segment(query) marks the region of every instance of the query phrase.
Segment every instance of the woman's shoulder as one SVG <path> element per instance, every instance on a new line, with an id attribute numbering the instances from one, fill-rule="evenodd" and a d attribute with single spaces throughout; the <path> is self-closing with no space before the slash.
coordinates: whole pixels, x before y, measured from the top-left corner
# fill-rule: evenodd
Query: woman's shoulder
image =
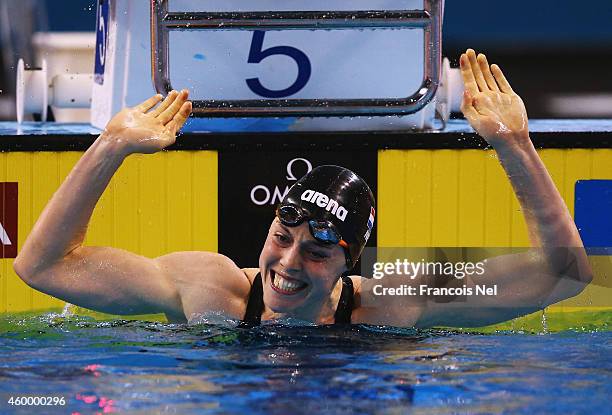
<path id="1" fill-rule="evenodd" d="M 406 296 L 385 296 L 377 295 L 378 290 L 374 290 L 375 284 L 380 284 L 380 280 L 375 280 L 358 276 L 350 276 L 354 290 L 354 308 L 352 314 L 351 320 L 353 324 L 361 324 L 386 325 L 400 327 L 414 327 L 423 311 L 424 303 L 417 298 Z"/>
<path id="2" fill-rule="evenodd" d="M 259 268 L 242 268 L 241 270 L 247 278 L 249 281 L 251 285 L 252 285 L 255 278 L 260 272 Z"/>
<path id="3" fill-rule="evenodd" d="M 185 314 L 189 318 L 192 314 L 223 310 L 231 316 L 237 318 L 241 317 L 245 309 L 252 280 L 249 276 L 252 272 L 247 273 L 241 269 L 229 258 L 221 254 L 201 251 L 176 252 L 163 257 L 163 264 L 170 269 L 169 273 L 180 294 Z"/>

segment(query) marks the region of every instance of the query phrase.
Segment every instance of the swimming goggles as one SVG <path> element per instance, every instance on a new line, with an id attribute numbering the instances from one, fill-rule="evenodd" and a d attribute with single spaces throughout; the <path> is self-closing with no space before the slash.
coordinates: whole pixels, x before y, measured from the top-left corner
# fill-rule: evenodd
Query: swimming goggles
<path id="1" fill-rule="evenodd" d="M 309 219 L 302 210 L 292 205 L 277 206 L 276 215 L 284 226 L 295 227 L 307 220 L 311 235 L 318 241 L 325 244 L 329 244 L 338 245 L 344 248 L 347 259 L 347 264 L 352 264 L 350 256 L 348 243 L 344 240 L 334 225 L 329 221 Z"/>

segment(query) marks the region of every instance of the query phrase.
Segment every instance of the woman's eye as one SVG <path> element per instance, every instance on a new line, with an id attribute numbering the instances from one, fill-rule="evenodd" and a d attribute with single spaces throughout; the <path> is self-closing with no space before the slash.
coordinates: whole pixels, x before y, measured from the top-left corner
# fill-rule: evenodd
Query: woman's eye
<path id="1" fill-rule="evenodd" d="M 328 258 L 328 256 L 327 254 L 316 251 L 310 251 L 310 255 L 314 258 L 319 260 L 323 260 Z"/>
<path id="2" fill-rule="evenodd" d="M 275 237 L 278 242 L 285 244 L 290 242 L 290 238 L 287 236 L 283 234 L 278 233 L 274 235 L 276 236 Z"/>

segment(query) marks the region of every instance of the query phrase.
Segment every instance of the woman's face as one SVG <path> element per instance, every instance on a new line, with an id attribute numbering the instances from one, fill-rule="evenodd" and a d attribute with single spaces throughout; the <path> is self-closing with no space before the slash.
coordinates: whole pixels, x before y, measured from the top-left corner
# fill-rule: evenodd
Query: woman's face
<path id="1" fill-rule="evenodd" d="M 311 234 L 307 222 L 295 227 L 288 227 L 284 225 L 276 218 L 272 224 L 260 256 L 259 263 L 262 278 L 265 304 L 276 313 L 288 313 L 296 315 L 310 315 L 323 305 L 328 299 L 335 285 L 342 273 L 346 271 L 346 261 L 343 249 L 337 245 L 327 245 L 315 240 Z"/>

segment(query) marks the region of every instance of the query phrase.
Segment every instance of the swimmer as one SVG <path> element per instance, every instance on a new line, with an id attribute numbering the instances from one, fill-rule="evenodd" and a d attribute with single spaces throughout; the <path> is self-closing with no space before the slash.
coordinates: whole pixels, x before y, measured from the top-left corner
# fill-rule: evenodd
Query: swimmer
<path id="1" fill-rule="evenodd" d="M 498 285 L 499 296 L 474 296 L 464 308 L 457 308 L 453 302 L 438 302 L 419 297 L 408 297 L 400 301 L 368 306 L 362 302 L 367 280 L 347 274 L 361 255 L 375 217 L 375 202 L 368 185 L 351 171 L 337 166 L 322 166 L 313 170 L 294 185 L 278 207 L 260 255 L 258 268 L 239 269 L 230 258 L 211 252 L 175 252 L 156 258 L 149 258 L 111 247 L 83 246 L 89 220 L 96 204 L 116 171 L 130 154 L 158 152 L 175 142 L 176 134 L 187 120 L 192 108 L 187 91 L 173 91 L 163 100 L 159 94 L 137 106 L 120 111 L 78 162 L 44 209 L 14 263 L 15 272 L 33 288 L 76 305 L 106 313 L 126 315 L 164 313 L 170 322 L 190 322 L 198 315 L 219 313 L 248 325 L 289 317 L 319 324 L 346 323 L 422 327 L 440 326 L 475 327 L 496 323 L 529 313 L 578 294 L 591 281 L 591 272 L 578 231 L 564 203 L 529 138 L 527 114 L 521 98 L 514 92 L 499 67 L 488 63 L 485 56 L 470 49 L 460 56 L 460 65 L 465 87 L 462 110 L 470 124 L 495 150 L 521 205 L 533 248 L 527 252 L 487 259 L 483 275 L 476 282 L 467 277 L 460 283 L 470 287 L 480 284 Z M 398 280 L 398 285 L 420 284 L 419 279 Z M 564 247 L 572 247 L 572 255 L 568 255 Z"/>

